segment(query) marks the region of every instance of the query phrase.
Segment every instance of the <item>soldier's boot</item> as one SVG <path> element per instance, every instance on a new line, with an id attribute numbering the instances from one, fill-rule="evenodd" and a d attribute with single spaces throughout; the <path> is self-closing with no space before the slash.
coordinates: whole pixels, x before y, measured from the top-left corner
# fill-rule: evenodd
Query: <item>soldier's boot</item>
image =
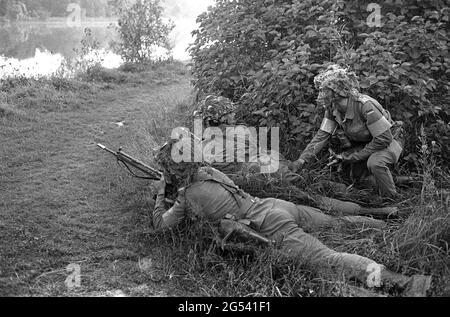
<path id="1" fill-rule="evenodd" d="M 406 297 L 427 297 L 427 292 L 431 287 L 432 276 L 417 275 L 414 275 L 410 277 L 400 274 L 391 272 L 387 270 L 383 270 L 381 277 L 383 284 L 390 284 L 395 286 L 402 290 L 402 294 Z"/>
<path id="2" fill-rule="evenodd" d="M 348 295 L 351 297 L 361 297 L 366 298 L 379 297 L 387 297 L 386 295 L 380 294 L 370 290 L 364 288 L 348 285 L 345 287 L 348 288 L 350 294 Z"/>
<path id="3" fill-rule="evenodd" d="M 411 277 L 411 281 L 408 284 L 404 292 L 403 291 L 404 296 L 409 297 L 425 297 L 427 296 L 427 292 L 431 287 L 432 277 L 430 276 L 419 275 L 415 275 Z"/>

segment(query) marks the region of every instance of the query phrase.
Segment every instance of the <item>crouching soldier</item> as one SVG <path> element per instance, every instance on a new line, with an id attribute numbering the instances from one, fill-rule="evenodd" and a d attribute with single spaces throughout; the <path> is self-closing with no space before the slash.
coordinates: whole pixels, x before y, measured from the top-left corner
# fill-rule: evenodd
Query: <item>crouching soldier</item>
<path id="1" fill-rule="evenodd" d="M 270 190 L 270 185 L 276 184 L 288 189 L 289 195 L 301 203 L 316 207 L 332 215 L 365 216 L 373 216 L 384 218 L 397 215 L 398 207 L 366 208 L 358 204 L 304 192 L 301 188 L 294 186 L 300 183 L 301 177 L 289 170 L 289 161 L 273 149 L 269 151 L 254 150 L 257 155 L 253 158 L 251 148 L 258 149 L 258 140 L 249 133 L 243 133 L 229 136 L 226 131 L 230 128 L 242 132 L 248 130 L 246 126 L 240 124 L 235 115 L 238 110 L 238 105 L 226 98 L 213 95 L 209 95 L 201 101 L 193 115 L 193 120 L 201 120 L 203 129 L 220 129 L 223 138 L 222 147 L 215 147 L 216 139 L 203 140 L 202 144 L 204 148 L 203 157 L 208 164 L 227 175 L 238 186 L 251 194 L 261 186 Z M 239 149 L 246 149 L 245 162 L 239 161 L 237 155 Z M 229 141 L 233 143 L 231 147 L 236 149 L 233 153 L 234 157 L 230 158 L 227 150 Z M 211 143 L 214 147 L 214 151 L 208 150 Z M 277 166 L 277 168 L 266 168 L 271 166 Z"/>
<path id="2" fill-rule="evenodd" d="M 154 227 L 158 229 L 176 226 L 188 215 L 195 215 L 210 223 L 218 223 L 231 219 L 248 226 L 259 235 L 264 237 L 269 241 L 276 241 L 273 245 L 277 247 L 282 254 L 296 259 L 300 262 L 309 264 L 339 274 L 344 272 L 346 277 L 358 279 L 369 287 L 380 287 L 385 283 L 396 285 L 403 290 L 407 296 L 424 296 L 431 283 L 431 278 L 423 276 L 416 276 L 410 277 L 390 272 L 382 265 L 370 259 L 358 255 L 338 252 L 330 249 L 304 230 L 326 227 L 344 221 L 377 225 L 373 220 L 363 217 L 352 217 L 334 218 L 324 214 L 320 210 L 306 206 L 297 205 L 279 199 L 259 199 L 248 194 L 235 185 L 226 175 L 211 167 L 200 167 L 200 163 L 175 163 L 172 158 L 172 150 L 179 151 L 175 142 L 171 141 L 161 148 L 155 159 L 165 173 L 165 180 L 161 181 L 153 216 Z M 175 204 L 168 210 L 164 207 L 166 182 L 175 183 L 180 193 Z"/>
<path id="3" fill-rule="evenodd" d="M 315 84 L 319 92 L 318 105 L 325 107 L 325 116 L 321 128 L 299 158 L 290 168 L 294 171 L 298 171 L 307 163 L 313 160 L 316 156 L 327 144 L 331 137 L 338 131 L 342 132 L 341 140 L 345 139 L 343 146 L 347 151 L 335 157 L 345 164 L 353 164 L 364 163 L 375 181 L 378 189 L 383 197 L 396 197 L 397 193 L 390 168 L 398 162 L 403 150 L 402 138 L 397 132 L 397 123 L 393 121 L 389 113 L 374 99 L 358 92 L 359 85 L 356 75 L 336 65 L 333 65 L 315 78 Z M 352 151 L 351 148 L 360 148 L 356 151 Z"/>

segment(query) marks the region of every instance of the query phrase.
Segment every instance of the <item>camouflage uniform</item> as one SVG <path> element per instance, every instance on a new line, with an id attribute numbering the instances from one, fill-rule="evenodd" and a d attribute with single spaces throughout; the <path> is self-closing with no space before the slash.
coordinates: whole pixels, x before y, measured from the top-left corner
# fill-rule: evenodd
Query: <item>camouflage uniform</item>
<path id="1" fill-rule="evenodd" d="M 367 168 L 374 177 L 381 194 L 387 196 L 396 196 L 395 185 L 390 168 L 398 162 L 403 150 L 401 141 L 394 139 L 392 129 L 396 123 L 392 119 L 389 113 L 374 99 L 357 91 L 357 81 L 344 70 L 337 68 L 329 70 L 316 78 L 317 88 L 321 90 L 318 102 L 326 108 L 325 115 L 319 131 L 301 155 L 300 159 L 309 162 L 323 149 L 334 134 L 341 129 L 347 138 L 351 147 L 362 148 L 357 151 L 350 151 L 344 155 L 344 163 L 356 163 L 366 161 Z M 340 93 L 342 97 L 348 98 L 346 113 L 340 113 L 333 102 L 327 98 L 326 88 Z"/>

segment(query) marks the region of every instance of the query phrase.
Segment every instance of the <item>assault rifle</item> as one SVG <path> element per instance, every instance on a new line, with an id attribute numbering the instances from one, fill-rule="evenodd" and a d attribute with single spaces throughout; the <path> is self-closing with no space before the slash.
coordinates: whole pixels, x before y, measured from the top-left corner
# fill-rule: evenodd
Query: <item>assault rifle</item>
<path id="1" fill-rule="evenodd" d="M 140 161 L 123 152 L 121 148 L 117 152 L 110 149 L 101 144 L 96 145 L 102 149 L 116 157 L 119 164 L 123 164 L 127 169 L 131 175 L 138 178 L 157 181 L 162 179 L 163 173 L 155 169 L 154 169 Z M 129 167 L 132 167 L 146 175 L 147 176 L 140 176 L 134 173 L 134 171 Z"/>
<path id="2" fill-rule="evenodd" d="M 118 163 L 123 165 L 133 177 L 141 179 L 157 181 L 161 180 L 163 176 L 163 173 L 151 167 L 127 154 L 120 149 L 117 152 L 112 150 L 101 144 L 96 144 L 99 148 L 113 155 L 117 159 Z M 168 197 L 165 201 L 170 204 L 174 204 L 175 202 L 172 198 L 176 198 L 177 190 L 171 185 L 167 183 L 166 190 Z M 137 175 L 133 170 L 133 169 L 138 170 L 146 176 Z"/>

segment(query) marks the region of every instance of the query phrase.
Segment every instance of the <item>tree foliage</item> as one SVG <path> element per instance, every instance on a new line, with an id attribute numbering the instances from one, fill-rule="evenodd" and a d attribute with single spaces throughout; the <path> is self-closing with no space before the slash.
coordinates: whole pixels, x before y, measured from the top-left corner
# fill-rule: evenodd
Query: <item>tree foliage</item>
<path id="1" fill-rule="evenodd" d="M 118 30 L 120 42 L 115 44 L 118 52 L 126 61 L 140 63 L 153 61 L 153 53 L 157 47 L 161 47 L 167 49 L 169 55 L 171 50 L 168 39 L 170 32 L 174 29 L 174 25 L 171 21 L 164 22 L 162 16 L 164 10 L 159 0 L 138 0 L 130 6 L 122 5 L 117 7 L 118 17 Z"/>
<path id="2" fill-rule="evenodd" d="M 412 162 L 416 162 L 414 155 L 417 144 L 416 132 L 423 123 L 429 136 L 438 143 L 437 153 L 443 161 L 450 153 L 450 132 L 449 123 L 450 111 L 448 42 L 449 38 L 449 1 L 388 0 L 379 2 L 381 17 L 379 26 L 373 26 L 377 12 L 368 11 L 370 1 L 341 0 L 217 0 L 216 5 L 197 18 L 200 26 L 194 33 L 196 39 L 190 50 L 193 60 L 194 85 L 202 93 L 219 93 L 242 104 L 241 116 L 250 124 L 262 126 L 277 126 L 281 128 L 283 151 L 289 157 L 296 157 L 317 130 L 322 115 L 315 105 L 317 94 L 313 84 L 314 75 L 331 63 L 338 63 L 349 67 L 359 75 L 363 92 L 375 97 L 391 112 L 396 120 L 402 120 L 407 123 L 410 131 L 406 158 Z"/>

